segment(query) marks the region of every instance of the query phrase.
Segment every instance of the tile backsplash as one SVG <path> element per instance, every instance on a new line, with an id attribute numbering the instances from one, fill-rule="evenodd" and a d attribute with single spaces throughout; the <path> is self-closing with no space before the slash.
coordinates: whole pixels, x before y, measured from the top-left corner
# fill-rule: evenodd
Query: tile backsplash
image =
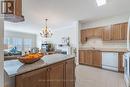
<path id="1" fill-rule="evenodd" d="M 100 38 L 92 38 L 88 39 L 88 40 L 85 44 L 81 44 L 80 47 L 85 48 L 90 48 L 88 47 L 97 48 L 127 48 L 127 44 L 126 41 L 102 41 L 102 39 Z"/>

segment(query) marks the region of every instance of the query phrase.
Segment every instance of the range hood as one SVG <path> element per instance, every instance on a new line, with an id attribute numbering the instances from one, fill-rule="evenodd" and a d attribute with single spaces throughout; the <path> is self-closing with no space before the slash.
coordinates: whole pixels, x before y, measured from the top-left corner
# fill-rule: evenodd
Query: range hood
<path id="1" fill-rule="evenodd" d="M 23 15 L 22 14 L 22 0 L 9 0 L 7 1 L 5 0 L 6 6 L 4 6 L 4 7 L 6 14 L 5 12 L 4 17 L 5 21 L 14 22 L 15 23 L 19 22 L 23 22 L 25 20 Z M 8 5 L 12 5 L 13 6 L 9 8 Z M 8 11 L 12 11 L 12 13 L 8 13 Z"/>

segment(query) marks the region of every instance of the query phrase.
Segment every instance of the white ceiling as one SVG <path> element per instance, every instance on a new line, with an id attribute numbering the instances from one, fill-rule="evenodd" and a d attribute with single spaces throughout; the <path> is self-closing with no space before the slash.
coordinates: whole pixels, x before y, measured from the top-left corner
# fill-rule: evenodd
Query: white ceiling
<path id="1" fill-rule="evenodd" d="M 97 6 L 96 1 L 97 0 L 23 0 L 23 14 L 25 17 L 25 22 L 19 23 L 13 23 L 5 22 L 5 29 L 10 29 L 18 31 L 30 32 L 31 31 L 33 33 L 39 32 L 43 26 L 44 22 L 44 19 L 47 18 L 49 19 L 48 23 L 52 29 L 59 28 L 70 25 L 71 23 L 75 21 L 79 21 L 84 22 L 107 17 L 113 16 L 130 13 L 130 0 L 107 0 L 107 4 L 103 6 L 99 7 Z"/>

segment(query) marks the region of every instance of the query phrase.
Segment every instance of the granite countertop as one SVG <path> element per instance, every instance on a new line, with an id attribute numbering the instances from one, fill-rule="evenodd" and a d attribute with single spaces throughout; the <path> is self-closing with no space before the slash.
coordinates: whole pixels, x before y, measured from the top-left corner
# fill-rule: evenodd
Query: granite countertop
<path id="1" fill-rule="evenodd" d="M 96 50 L 104 52 L 130 52 L 126 49 L 128 48 L 83 48 L 83 47 L 78 50 Z"/>
<path id="2" fill-rule="evenodd" d="M 72 58 L 74 58 L 74 56 L 72 55 L 56 54 L 52 54 L 54 55 L 47 55 L 45 56 L 40 60 L 32 64 L 24 64 L 20 62 L 17 60 L 13 60 L 5 61 L 4 64 L 4 69 L 7 73 L 9 77 L 12 77 L 23 73 L 37 69 L 43 67 L 56 63 L 62 61 Z"/>

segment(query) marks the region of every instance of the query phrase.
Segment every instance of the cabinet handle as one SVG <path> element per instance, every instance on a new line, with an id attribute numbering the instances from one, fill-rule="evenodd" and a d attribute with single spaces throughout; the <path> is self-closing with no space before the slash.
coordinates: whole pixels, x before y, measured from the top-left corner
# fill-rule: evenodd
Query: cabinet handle
<path id="1" fill-rule="evenodd" d="M 86 37 L 85 40 L 86 41 L 89 39 Z"/>
<path id="2" fill-rule="evenodd" d="M 51 69 L 52 68 L 48 68 L 47 71 L 50 71 Z"/>

